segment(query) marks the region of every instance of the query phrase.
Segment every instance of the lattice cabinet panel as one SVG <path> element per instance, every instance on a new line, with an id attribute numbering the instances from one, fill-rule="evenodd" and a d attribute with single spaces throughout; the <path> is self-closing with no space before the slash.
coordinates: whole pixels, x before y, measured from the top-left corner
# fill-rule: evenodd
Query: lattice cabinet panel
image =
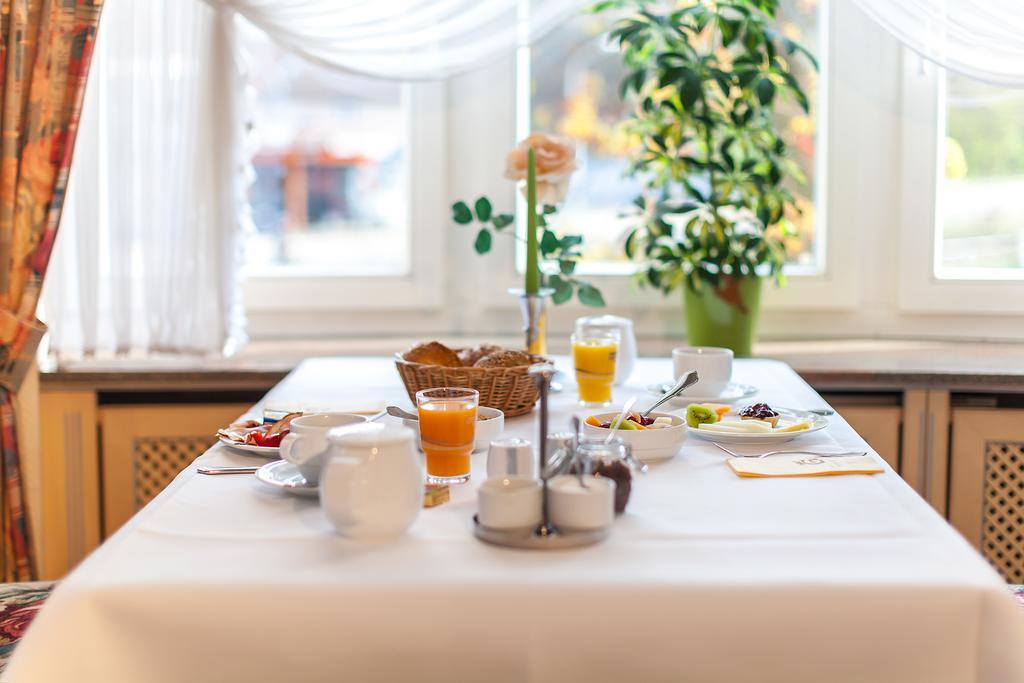
<path id="1" fill-rule="evenodd" d="M 1009 583 L 1024 583 L 1024 442 L 987 442 L 985 456 L 985 479 L 981 550 L 984 555 Z"/>
<path id="2" fill-rule="evenodd" d="M 949 503 L 949 521 L 995 568 L 1009 583 L 1024 583 L 1024 410 L 1013 408 L 991 408 L 955 407 L 951 412 Z"/>
<path id="3" fill-rule="evenodd" d="M 197 457 L 202 454 L 214 443 L 215 439 L 210 437 L 140 437 L 135 440 L 133 470 L 134 509 L 139 510 L 166 487 L 175 477 Z"/>
<path id="4" fill-rule="evenodd" d="M 102 482 L 103 528 L 105 536 L 109 536 L 164 489 L 183 469 L 215 443 L 217 429 L 232 422 L 250 407 L 242 404 L 209 404 L 122 404 L 100 407 Z"/>

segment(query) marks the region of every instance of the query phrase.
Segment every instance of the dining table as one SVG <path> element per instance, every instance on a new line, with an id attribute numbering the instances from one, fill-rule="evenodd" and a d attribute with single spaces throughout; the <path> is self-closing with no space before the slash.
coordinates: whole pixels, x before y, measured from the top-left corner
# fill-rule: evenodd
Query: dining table
<path id="1" fill-rule="evenodd" d="M 634 476 L 631 500 L 604 542 L 586 547 L 554 550 L 511 549 L 483 543 L 474 536 L 475 489 L 486 476 L 486 452 L 474 453 L 470 482 L 452 487 L 450 502 L 421 510 L 405 534 L 389 541 L 356 541 L 336 534 L 315 498 L 289 496 L 247 475 L 203 476 L 197 466 L 244 466 L 265 459 L 216 444 L 61 581 L 26 633 L 1 680 L 17 683 L 416 681 L 623 681 L 985 683 L 1024 681 L 1024 615 L 989 564 L 836 413 L 825 430 L 800 437 L 794 444 L 864 450 L 884 468 L 880 474 L 742 479 L 727 465 L 728 454 L 691 435 L 676 456 Z M 392 359 L 344 357 L 307 359 L 251 410 L 258 417 L 266 405 L 332 406 L 377 401 L 412 408 Z M 828 409 L 827 403 L 786 364 L 768 359 L 737 359 L 732 380 L 758 389 L 748 401 L 798 409 Z M 628 380 L 613 391 L 616 406 L 635 394 L 640 408 L 653 401 L 648 385 L 673 380 L 670 359 L 641 357 Z M 579 406 L 569 359 L 554 357 L 565 376 L 563 390 L 550 396 L 550 430 L 565 431 L 572 416 L 593 413 Z M 538 442 L 538 411 L 506 419 L 505 434 Z"/>

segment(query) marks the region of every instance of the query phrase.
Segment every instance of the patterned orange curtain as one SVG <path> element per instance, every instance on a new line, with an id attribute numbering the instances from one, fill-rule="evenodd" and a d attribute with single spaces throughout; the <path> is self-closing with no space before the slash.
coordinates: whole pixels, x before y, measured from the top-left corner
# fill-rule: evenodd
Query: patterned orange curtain
<path id="1" fill-rule="evenodd" d="M 33 579 L 34 563 L 20 473 L 20 463 L 12 398 L 32 361 L 37 344 L 45 330 L 34 315 L 60 218 L 88 70 L 103 0 L 0 0 L 0 93 L 2 109 L 0 116 L 0 455 L 0 494 L 2 498 L 3 572 L 4 581 Z"/>

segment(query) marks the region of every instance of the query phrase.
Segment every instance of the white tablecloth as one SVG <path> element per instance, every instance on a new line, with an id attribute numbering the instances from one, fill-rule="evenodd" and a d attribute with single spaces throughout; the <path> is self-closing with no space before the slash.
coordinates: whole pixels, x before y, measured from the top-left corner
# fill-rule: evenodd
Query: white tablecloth
<path id="1" fill-rule="evenodd" d="M 959 683 L 1024 681 L 1024 622 L 996 575 L 976 553 L 895 474 L 788 479 L 740 479 L 731 473 L 718 452 L 693 438 L 676 458 L 637 478 L 630 507 L 603 545 L 544 554 L 496 548 L 477 542 L 472 535 L 473 483 L 457 488 L 450 503 L 422 512 L 405 538 L 386 544 L 360 544 L 334 535 L 315 501 L 279 495 L 248 476 L 206 477 L 189 470 L 62 582 L 30 629 L 2 680 L 22 683 L 236 681 L 690 681 Z M 317 404 L 370 396 L 409 404 L 391 362 L 385 359 L 321 359 L 306 362 L 270 395 Z M 758 399 L 783 407 L 823 407 L 823 400 L 783 363 L 739 360 L 734 379 L 761 387 Z M 670 362 L 644 359 L 616 399 L 641 393 L 648 382 L 668 379 Z M 864 447 L 862 440 L 839 417 L 816 442 Z M 552 428 L 562 429 L 574 408 L 574 386 L 554 398 Z M 217 445 L 198 460 L 206 464 L 245 464 L 251 459 Z M 536 440 L 535 414 L 509 421 L 506 432 Z M 484 472 L 483 454 L 473 456 L 474 479 Z"/>

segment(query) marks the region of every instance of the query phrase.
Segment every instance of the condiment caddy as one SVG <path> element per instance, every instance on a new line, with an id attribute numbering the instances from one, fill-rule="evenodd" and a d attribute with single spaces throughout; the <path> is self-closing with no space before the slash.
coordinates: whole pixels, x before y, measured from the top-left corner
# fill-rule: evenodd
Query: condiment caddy
<path id="1" fill-rule="evenodd" d="M 570 434 L 549 435 L 548 396 L 554 371 L 550 366 L 539 365 L 530 368 L 530 374 L 536 381 L 540 398 L 536 477 L 511 475 L 506 470 L 494 471 L 478 490 L 479 512 L 474 517 L 474 532 L 477 538 L 490 544 L 523 549 L 560 549 L 592 545 L 608 537 L 616 511 L 618 479 L 591 473 L 591 461 L 579 449 L 578 430 Z M 495 452 L 499 463 L 514 462 L 506 447 Z M 624 454 L 629 450 L 616 439 Z M 554 453 L 548 453 L 553 445 L 556 449 Z"/>

